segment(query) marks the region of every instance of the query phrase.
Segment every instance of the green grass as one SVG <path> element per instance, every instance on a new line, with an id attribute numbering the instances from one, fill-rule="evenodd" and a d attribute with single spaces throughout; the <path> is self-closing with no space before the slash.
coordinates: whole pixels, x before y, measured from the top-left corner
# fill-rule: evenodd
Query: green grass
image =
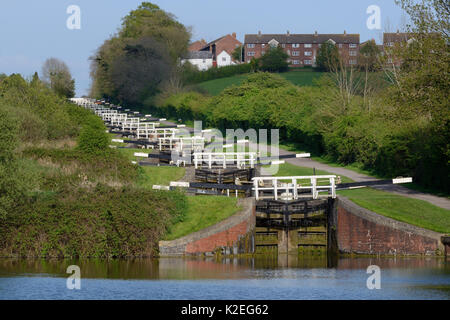
<path id="1" fill-rule="evenodd" d="M 244 74 L 225 78 L 211 80 L 200 83 L 196 85 L 198 87 L 206 91 L 212 95 L 217 95 L 221 93 L 224 89 L 232 85 L 240 85 L 248 76 L 248 74 Z M 279 73 L 280 76 L 291 82 L 295 85 L 300 86 L 314 86 L 314 79 L 316 79 L 323 75 L 323 72 L 307 71 L 288 71 L 290 72 Z"/>
<path id="2" fill-rule="evenodd" d="M 172 181 L 177 181 L 183 178 L 185 174 L 185 167 L 171 167 L 163 166 L 159 167 L 153 166 L 145 166 L 141 167 L 142 171 L 138 183 L 141 187 L 151 189 L 153 185 L 168 185 Z"/>
<path id="3" fill-rule="evenodd" d="M 166 235 L 165 240 L 173 240 L 203 229 L 213 225 L 231 216 L 240 210 L 241 208 L 237 206 L 237 198 L 218 196 L 197 196 L 193 197 L 187 197 L 188 207 L 184 220 L 174 225 L 171 229 L 170 233 Z"/>
<path id="4" fill-rule="evenodd" d="M 303 167 L 297 166 L 289 163 L 286 163 L 279 165 L 279 169 L 276 175 L 274 176 L 310 176 L 314 174 L 314 172 L 312 168 Z M 326 171 L 316 169 L 315 172 L 316 175 L 335 175 L 332 173 L 330 173 Z M 344 183 L 352 182 L 354 181 L 349 178 L 344 176 L 341 176 L 341 180 L 343 184 Z M 266 167 L 268 166 L 264 166 L 262 167 Z"/>
<path id="5" fill-rule="evenodd" d="M 146 153 L 152 153 L 153 150 L 151 149 L 132 148 L 119 148 L 116 150 L 118 150 L 123 154 L 131 161 L 140 161 L 144 158 L 140 157 L 135 157 L 134 154 L 135 152 Z"/>
<path id="6" fill-rule="evenodd" d="M 370 188 L 338 191 L 338 194 L 346 197 L 358 205 L 372 211 L 390 218 L 408 223 L 420 227 L 442 233 L 450 233 L 450 211 L 433 205 L 425 201 L 409 198 Z"/>

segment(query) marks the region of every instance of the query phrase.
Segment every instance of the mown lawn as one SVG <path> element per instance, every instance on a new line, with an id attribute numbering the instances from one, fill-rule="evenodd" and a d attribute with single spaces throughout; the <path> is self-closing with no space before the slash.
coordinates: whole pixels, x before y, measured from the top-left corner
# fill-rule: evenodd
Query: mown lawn
<path id="1" fill-rule="evenodd" d="M 338 191 L 338 194 L 346 197 L 360 206 L 387 217 L 441 233 L 450 233 L 450 211 L 433 205 L 425 201 L 409 198 L 370 188 L 359 189 Z"/>
<path id="2" fill-rule="evenodd" d="M 175 224 L 171 229 L 169 234 L 167 234 L 164 240 L 173 240 L 208 227 L 213 225 L 229 217 L 238 212 L 241 208 L 237 204 L 237 199 L 232 197 L 212 196 L 196 196 L 194 197 L 187 197 L 188 206 L 184 221 Z"/>
<path id="3" fill-rule="evenodd" d="M 433 205 L 425 201 L 410 198 L 370 188 L 357 189 L 337 191 L 338 195 L 345 196 L 358 205 L 362 207 L 387 217 L 441 233 L 450 233 L 450 211 Z M 300 167 L 287 163 L 279 165 L 279 172 L 274 176 L 299 176 L 312 175 L 313 172 L 311 168 Z M 328 175 L 333 174 L 328 172 L 320 170 L 316 170 L 316 175 Z M 354 182 L 345 176 L 341 176 L 342 183 Z"/>
<path id="4" fill-rule="evenodd" d="M 248 74 L 244 74 L 225 78 L 217 79 L 212 80 L 203 82 L 196 85 L 202 89 L 206 90 L 209 94 L 213 95 L 217 95 L 221 93 L 224 89 L 232 85 L 240 85 L 248 76 Z M 319 77 L 323 75 L 323 72 L 307 71 L 288 71 L 290 72 L 279 73 L 279 75 L 289 81 L 298 86 L 314 86 L 314 79 L 318 79 Z"/>

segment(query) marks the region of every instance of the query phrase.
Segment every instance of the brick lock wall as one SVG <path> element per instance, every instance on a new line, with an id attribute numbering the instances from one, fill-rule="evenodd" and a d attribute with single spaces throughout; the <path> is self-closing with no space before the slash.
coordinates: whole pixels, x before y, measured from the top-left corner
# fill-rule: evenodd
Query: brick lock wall
<path id="1" fill-rule="evenodd" d="M 248 227 L 247 221 L 245 221 L 227 230 L 214 234 L 210 236 L 187 244 L 186 247 L 186 254 L 191 254 L 209 252 L 215 251 L 214 250 L 219 247 L 230 247 L 242 237 L 246 235 Z"/>
<path id="2" fill-rule="evenodd" d="M 439 247 L 439 242 L 437 239 L 418 234 L 419 233 L 403 231 L 397 228 L 395 222 L 390 226 L 383 223 L 378 223 L 361 217 L 352 213 L 338 205 L 338 219 L 337 231 L 338 247 L 341 252 L 352 253 L 383 254 L 434 254 Z"/>

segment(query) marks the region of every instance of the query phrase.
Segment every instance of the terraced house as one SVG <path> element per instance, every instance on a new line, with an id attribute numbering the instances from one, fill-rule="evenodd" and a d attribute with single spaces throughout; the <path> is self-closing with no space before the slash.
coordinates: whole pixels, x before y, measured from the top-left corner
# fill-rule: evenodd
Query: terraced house
<path id="1" fill-rule="evenodd" d="M 360 34 L 347 34 L 344 30 L 344 34 L 319 34 L 316 32 L 313 34 L 290 34 L 289 31 L 285 34 L 262 34 L 260 30 L 257 34 L 246 34 L 244 42 L 245 46 L 245 62 L 249 62 L 254 58 L 259 58 L 271 47 L 281 46 L 289 56 L 289 67 L 315 66 L 316 57 L 320 47 L 324 43 L 328 41 L 337 46 L 345 64 L 348 66 L 357 65 L 357 60 L 360 43 Z"/>

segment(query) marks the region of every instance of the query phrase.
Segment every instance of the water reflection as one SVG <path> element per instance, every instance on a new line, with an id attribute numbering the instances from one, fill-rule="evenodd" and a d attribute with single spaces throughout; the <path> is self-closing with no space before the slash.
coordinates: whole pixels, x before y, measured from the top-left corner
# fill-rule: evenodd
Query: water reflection
<path id="1" fill-rule="evenodd" d="M 364 270 L 370 265 L 377 265 L 382 269 L 400 269 L 403 275 L 410 270 L 416 272 L 420 270 L 435 271 L 450 276 L 450 262 L 437 257 L 423 258 L 394 257 L 390 258 L 341 258 L 326 256 L 271 255 L 264 256 L 214 259 L 216 258 L 170 258 L 148 259 L 112 260 L 95 260 L 91 259 L 71 260 L 11 259 L 0 259 L 0 277 L 6 277 L 24 275 L 47 275 L 59 277 L 67 277 L 66 270 L 69 265 L 78 265 L 82 271 L 82 278 L 121 279 L 146 279 L 150 280 L 163 279 L 183 280 L 218 279 L 239 279 L 253 277 L 258 277 L 257 270 L 277 270 L 278 276 L 289 278 L 289 271 L 295 269 L 310 269 L 312 278 L 317 270 L 328 269 L 328 275 L 333 270 Z"/>

